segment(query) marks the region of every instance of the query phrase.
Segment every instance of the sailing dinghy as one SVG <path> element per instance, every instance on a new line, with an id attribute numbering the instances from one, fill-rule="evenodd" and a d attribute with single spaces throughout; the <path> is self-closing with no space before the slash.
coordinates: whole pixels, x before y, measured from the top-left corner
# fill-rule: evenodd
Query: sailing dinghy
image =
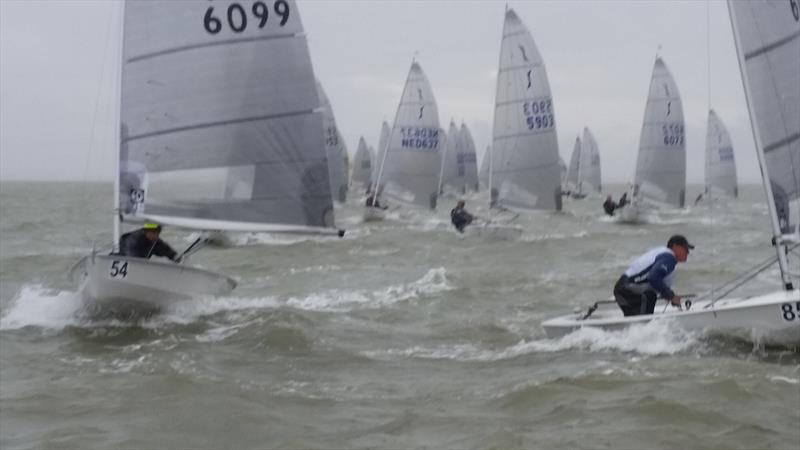
<path id="1" fill-rule="evenodd" d="M 371 188 L 372 170 L 374 158 L 372 149 L 368 147 L 363 136 L 359 138 L 359 142 L 355 156 L 351 178 L 351 185 L 356 185 L 363 190 L 367 190 Z"/>
<path id="2" fill-rule="evenodd" d="M 557 337 L 583 327 L 617 329 L 653 321 L 667 320 L 686 331 L 737 337 L 762 344 L 772 344 L 795 348 L 800 347 L 800 289 L 794 287 L 800 276 L 799 264 L 800 234 L 800 81 L 800 65 L 797 58 L 800 53 L 800 12 L 794 2 L 781 3 L 762 0 L 746 2 L 729 0 L 728 5 L 759 164 L 771 221 L 771 231 L 777 256 L 752 269 L 747 275 L 732 281 L 729 286 L 716 289 L 717 295 L 708 294 L 685 309 L 657 309 L 653 315 L 624 317 L 615 302 L 599 302 L 586 311 L 551 319 L 542 324 L 549 337 Z M 777 260 L 784 289 L 748 298 L 723 298 L 735 289 L 773 265 Z M 764 247 L 774 245 L 767 240 Z"/>
<path id="3" fill-rule="evenodd" d="M 294 0 L 276 2 L 275 14 L 268 17 L 261 1 L 219 2 L 127 1 L 123 4 L 124 12 L 120 86 L 120 107 L 116 127 L 116 161 L 113 224 L 114 250 L 110 255 L 94 252 L 80 260 L 70 272 L 84 298 L 116 310 L 158 309 L 177 299 L 226 294 L 237 285 L 229 276 L 189 266 L 186 258 L 204 245 L 204 238 L 199 238 L 184 252 L 181 264 L 118 255 L 121 224 L 156 222 L 169 227 L 206 232 L 272 232 L 336 234 L 318 98 L 307 42 Z"/>
<path id="4" fill-rule="evenodd" d="M 439 185 L 441 174 L 441 150 L 445 141 L 444 132 L 440 127 L 437 106 L 431 86 L 419 63 L 413 61 L 411 65 L 398 107 L 393 125 L 384 145 L 376 179 L 376 188 L 379 195 L 390 198 L 395 202 L 434 210 L 437 205 Z M 373 207 L 365 207 L 365 220 L 373 211 L 382 214 Z"/>
<path id="5" fill-rule="evenodd" d="M 530 32 L 514 11 L 510 8 L 506 10 L 503 28 L 496 89 L 490 185 L 490 206 L 528 210 L 561 210 L 561 190 L 558 147 L 553 100 L 543 60 Z"/>
<path id="6" fill-rule="evenodd" d="M 632 202 L 619 210 L 620 221 L 627 223 L 640 222 L 642 209 L 683 208 L 685 201 L 686 159 L 684 118 L 681 100 L 675 80 L 661 57 L 657 57 L 654 64 L 641 133 L 633 189 L 627 197 Z"/>
<path id="7" fill-rule="evenodd" d="M 706 141 L 705 176 L 705 186 L 704 195 L 708 198 L 730 197 L 734 198 L 738 197 L 738 189 L 736 169 L 733 148 L 730 136 L 724 124 L 713 109 L 709 111 Z"/>
<path id="8" fill-rule="evenodd" d="M 349 157 L 346 145 L 338 129 L 330 100 L 324 90 L 321 83 L 317 81 L 316 86 L 318 93 L 322 110 L 325 146 L 328 159 L 328 164 L 329 177 L 331 186 L 330 190 L 333 196 L 334 200 L 340 203 L 345 203 L 347 198 L 348 190 Z"/>

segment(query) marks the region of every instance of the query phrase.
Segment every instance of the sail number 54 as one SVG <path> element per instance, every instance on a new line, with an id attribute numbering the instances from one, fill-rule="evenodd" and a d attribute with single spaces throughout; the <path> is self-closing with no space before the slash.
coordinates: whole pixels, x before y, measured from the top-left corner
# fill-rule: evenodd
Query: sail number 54
<path id="1" fill-rule="evenodd" d="M 128 261 L 121 261 L 115 260 L 111 263 L 109 274 L 111 278 L 125 278 L 128 273 Z"/>
<path id="2" fill-rule="evenodd" d="M 214 7 L 212 6 L 207 9 L 203 19 L 203 24 L 206 31 L 210 34 L 217 34 L 224 28 L 223 19 L 226 19 L 225 23 L 234 33 L 242 33 L 248 28 L 248 18 L 251 12 L 259 29 L 264 28 L 267 24 L 270 14 L 270 9 L 265 2 L 257 1 L 252 4 L 248 11 L 239 3 L 234 2 L 229 5 L 222 19 L 218 17 L 214 14 Z M 272 9 L 280 19 L 279 26 L 283 27 L 287 22 L 290 16 L 290 8 L 287 0 L 278 0 L 273 2 Z"/>
<path id="3" fill-rule="evenodd" d="M 800 321 L 800 302 L 795 302 L 794 306 L 790 303 L 785 303 L 781 305 L 782 314 L 784 321 L 792 321 L 796 320 Z"/>

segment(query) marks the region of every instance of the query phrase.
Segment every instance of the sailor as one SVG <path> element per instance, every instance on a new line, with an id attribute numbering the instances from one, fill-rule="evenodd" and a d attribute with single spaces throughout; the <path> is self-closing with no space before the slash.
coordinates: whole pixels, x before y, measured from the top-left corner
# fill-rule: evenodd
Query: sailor
<path id="1" fill-rule="evenodd" d="M 616 209 L 622 208 L 623 207 L 629 203 L 627 197 L 627 192 L 625 192 L 620 198 L 620 199 L 616 206 Z"/>
<path id="2" fill-rule="evenodd" d="M 703 199 L 704 194 L 701 192 L 696 198 L 694 204 L 695 205 L 699 204 Z"/>
<path id="3" fill-rule="evenodd" d="M 146 223 L 140 229 L 123 234 L 120 239 L 119 246 L 120 255 L 143 258 L 149 258 L 154 255 L 168 258 L 175 262 L 180 262 L 181 258 L 177 254 L 168 244 L 159 238 L 162 228 L 159 224 L 153 223 Z"/>
<path id="4" fill-rule="evenodd" d="M 681 306 L 681 297 L 671 290 L 671 286 L 674 276 L 674 271 L 677 264 L 686 261 L 690 250 L 694 248 L 683 235 L 673 235 L 668 241 L 666 247 L 658 247 L 650 250 L 635 260 L 619 279 L 614 287 L 614 297 L 625 316 L 652 314 L 655 306 L 656 300 L 659 295 L 675 306 Z"/>
<path id="5" fill-rule="evenodd" d="M 617 207 L 617 205 L 613 200 L 611 195 L 608 195 L 604 203 L 603 204 L 603 208 L 606 214 L 610 216 L 614 216 L 614 212 Z"/>
<path id="6" fill-rule="evenodd" d="M 451 210 L 451 222 L 460 233 L 463 233 L 464 229 L 468 225 L 474 220 L 474 216 L 465 210 L 465 200 L 459 200 L 455 208 Z"/>
<path id="7" fill-rule="evenodd" d="M 388 206 L 383 206 L 379 203 L 379 199 L 375 193 L 368 193 L 368 195 L 365 203 L 367 207 L 372 207 L 376 208 L 385 209 L 384 210 L 388 208 Z"/>

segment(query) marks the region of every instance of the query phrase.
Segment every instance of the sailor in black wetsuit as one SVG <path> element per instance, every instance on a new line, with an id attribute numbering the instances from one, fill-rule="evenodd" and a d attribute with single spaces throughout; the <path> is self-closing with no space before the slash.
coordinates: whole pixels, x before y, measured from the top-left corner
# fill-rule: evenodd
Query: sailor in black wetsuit
<path id="1" fill-rule="evenodd" d="M 149 258 L 154 255 L 168 258 L 175 262 L 180 262 L 180 258 L 174 250 L 169 245 L 159 238 L 161 230 L 161 226 L 153 223 L 147 223 L 140 229 L 123 234 L 120 238 L 119 249 L 119 255 L 143 258 Z"/>
<path id="2" fill-rule="evenodd" d="M 465 203 L 463 200 L 459 200 L 455 208 L 451 210 L 451 222 L 460 233 L 462 233 L 467 225 L 471 224 L 475 217 L 469 213 L 465 209 Z"/>
<path id="3" fill-rule="evenodd" d="M 614 212 L 617 207 L 617 205 L 613 200 L 611 195 L 608 195 L 604 203 L 603 204 L 603 208 L 606 214 L 610 216 L 614 216 Z"/>

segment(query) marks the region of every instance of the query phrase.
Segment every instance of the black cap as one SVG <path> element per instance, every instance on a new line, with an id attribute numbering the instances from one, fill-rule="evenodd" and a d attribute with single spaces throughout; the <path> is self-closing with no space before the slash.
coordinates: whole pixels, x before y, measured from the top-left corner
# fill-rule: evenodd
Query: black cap
<path id="1" fill-rule="evenodd" d="M 691 244 L 688 241 L 683 235 L 674 235 L 668 239 L 667 247 L 672 247 L 673 245 L 677 245 L 682 246 L 688 250 L 696 248 Z"/>

